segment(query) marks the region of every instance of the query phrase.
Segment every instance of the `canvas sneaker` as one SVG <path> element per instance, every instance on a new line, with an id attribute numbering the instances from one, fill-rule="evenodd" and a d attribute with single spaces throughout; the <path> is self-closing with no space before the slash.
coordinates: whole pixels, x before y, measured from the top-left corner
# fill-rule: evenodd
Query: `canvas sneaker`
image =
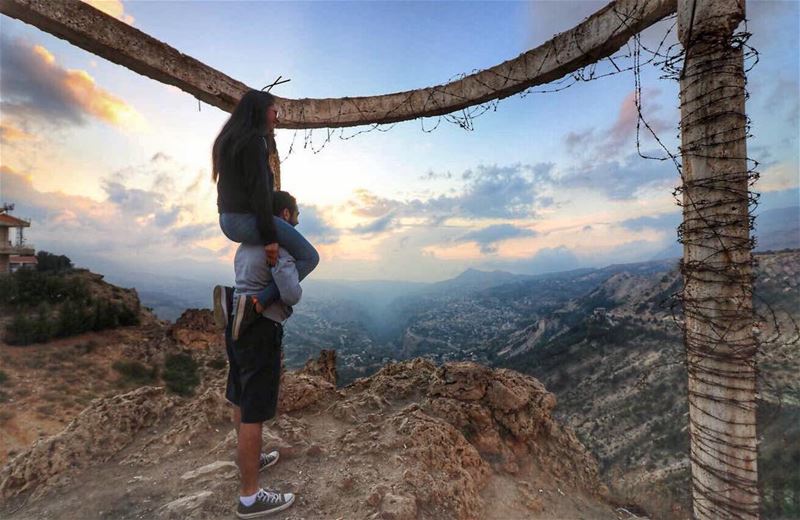
<path id="1" fill-rule="evenodd" d="M 232 335 L 232 340 L 237 341 L 241 335 L 249 326 L 255 322 L 259 315 L 255 308 L 255 304 L 251 296 L 241 295 L 235 299 L 233 312 Z"/>
<path id="2" fill-rule="evenodd" d="M 260 453 L 259 472 L 273 465 L 278 462 L 279 456 L 279 451 L 272 451 L 268 453 Z"/>
<path id="3" fill-rule="evenodd" d="M 213 290 L 213 314 L 215 325 L 219 330 L 224 330 L 227 326 L 232 309 L 232 299 L 234 290 L 232 287 L 216 285 Z"/>
<path id="4" fill-rule="evenodd" d="M 286 509 L 292 505 L 295 499 L 295 495 L 291 493 L 280 493 L 274 490 L 264 489 L 260 489 L 257 494 L 255 502 L 250 506 L 245 506 L 239 501 L 236 513 L 237 517 L 245 519 L 255 518 L 272 514 Z"/>

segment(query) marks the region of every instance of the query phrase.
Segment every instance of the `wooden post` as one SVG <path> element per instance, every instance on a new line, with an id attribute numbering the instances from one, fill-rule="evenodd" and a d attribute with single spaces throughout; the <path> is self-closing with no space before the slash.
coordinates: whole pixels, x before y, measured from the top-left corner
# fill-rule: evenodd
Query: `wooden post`
<path id="1" fill-rule="evenodd" d="M 688 379 L 693 511 L 697 519 L 757 519 L 759 515 L 756 420 L 756 342 L 753 334 L 752 273 L 749 233 L 748 167 L 746 157 L 745 77 L 742 48 L 732 44 L 731 37 L 745 15 L 744 0 L 678 0 L 679 38 L 685 50 L 685 63 L 680 83 L 684 221 L 681 228 L 684 251 L 682 267 L 684 279 L 685 344 Z"/>

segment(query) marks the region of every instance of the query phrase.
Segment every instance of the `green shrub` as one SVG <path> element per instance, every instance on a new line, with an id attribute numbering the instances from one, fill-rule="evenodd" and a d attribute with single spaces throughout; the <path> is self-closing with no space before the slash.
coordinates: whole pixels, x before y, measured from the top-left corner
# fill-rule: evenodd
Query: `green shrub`
<path id="1" fill-rule="evenodd" d="M 176 354 L 168 355 L 165 360 L 163 378 L 169 390 L 177 394 L 186 396 L 192 394 L 196 386 L 201 382 L 197 370 L 197 363 L 189 354 Z"/>
<path id="2" fill-rule="evenodd" d="M 113 363 L 112 368 L 120 374 L 122 382 L 128 384 L 132 384 L 140 386 L 155 383 L 157 376 L 157 371 L 155 367 L 148 367 L 140 362 L 132 360 L 120 360 Z"/>
<path id="3" fill-rule="evenodd" d="M 1 370 L 0 371 L 0 384 L 3 384 L 8 381 L 9 377 L 8 374 Z"/>
<path id="4" fill-rule="evenodd" d="M 41 272 L 23 269 L 5 278 L 0 295 L 0 304 L 34 307 L 43 302 L 54 303 L 59 303 L 67 300 L 84 301 L 89 299 L 89 290 L 84 280 L 51 272 Z"/>
<path id="5" fill-rule="evenodd" d="M 37 260 L 37 271 L 61 271 L 71 269 L 73 266 L 72 262 L 66 255 L 58 255 L 52 254 L 46 251 L 40 251 L 36 254 Z"/>
<path id="6" fill-rule="evenodd" d="M 20 345 L 47 341 L 54 337 L 68 337 L 90 331 L 97 331 L 124 326 L 139 324 L 139 307 L 131 308 L 119 302 L 93 299 L 86 281 L 82 278 L 60 272 L 70 261 L 66 259 L 52 264 L 59 267 L 48 268 L 43 271 L 21 270 L 11 275 L 0 278 L 0 306 L 7 306 L 15 317 L 6 328 L 6 340 L 9 344 Z M 32 309 L 40 308 L 38 318 L 33 318 Z"/>
<path id="7" fill-rule="evenodd" d="M 10 345 L 28 345 L 34 343 L 38 343 L 45 342 L 54 337 L 56 328 L 56 324 L 43 312 L 40 311 L 37 316 L 27 316 L 23 314 L 17 314 L 6 328 L 5 341 Z"/>
<path id="8" fill-rule="evenodd" d="M 208 361 L 207 364 L 208 367 L 215 370 L 220 370 L 226 368 L 228 364 L 227 360 L 223 357 L 218 357 Z"/>

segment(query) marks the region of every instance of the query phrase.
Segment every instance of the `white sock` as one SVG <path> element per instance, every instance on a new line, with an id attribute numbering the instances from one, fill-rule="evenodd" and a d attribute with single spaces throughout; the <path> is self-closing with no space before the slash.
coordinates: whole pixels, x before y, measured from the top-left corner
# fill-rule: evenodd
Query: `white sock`
<path id="1" fill-rule="evenodd" d="M 240 501 L 245 507 L 249 507 L 253 505 L 255 502 L 258 492 L 254 494 L 249 496 L 240 496 Z"/>

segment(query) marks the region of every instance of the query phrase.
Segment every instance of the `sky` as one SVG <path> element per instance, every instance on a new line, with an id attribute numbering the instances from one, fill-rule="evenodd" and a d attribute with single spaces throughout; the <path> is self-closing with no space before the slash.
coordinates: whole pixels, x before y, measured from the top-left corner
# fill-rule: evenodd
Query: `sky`
<path id="1" fill-rule="evenodd" d="M 437 281 L 471 268 L 536 273 L 652 259 L 675 245 L 679 209 L 671 193 L 680 180 L 671 162 L 640 159 L 637 151 L 634 73 L 625 72 L 593 80 L 548 85 L 494 104 L 467 129 L 438 118 L 411 121 L 360 134 L 361 127 L 332 133 L 278 130 L 283 186 L 301 203 L 300 229 L 319 249 L 322 262 L 313 276 L 322 279 Z M 25 235 L 36 248 L 70 256 L 77 264 L 101 272 L 149 273 L 220 282 L 230 281 L 235 247 L 219 231 L 215 188 L 210 175 L 210 146 L 228 115 L 177 89 L 139 75 L 12 18 L 0 15 L 0 202 L 16 203 L 15 215 L 33 220 Z M 428 86 L 508 60 L 569 28 L 603 6 L 604 2 L 382 2 L 92 1 L 95 6 L 252 87 L 261 88 L 279 76 L 292 80 L 272 90 L 281 97 L 334 97 L 380 94 Z M 760 52 L 760 60 L 749 73 L 747 112 L 753 121 L 748 154 L 759 162 L 762 209 L 798 205 L 798 145 L 800 133 L 800 4 L 796 1 L 748 1 L 750 44 Z M 678 84 L 653 63 L 641 68 L 643 113 L 669 151 L 678 151 Z M 676 41 L 668 19 L 643 32 L 642 43 L 653 50 L 666 34 L 668 46 Z M 664 154 L 654 139 L 642 133 L 639 146 L 647 154 Z M 597 65 L 597 74 L 612 70 L 608 62 Z M 624 68 L 632 59 L 620 55 L 615 61 Z"/>

